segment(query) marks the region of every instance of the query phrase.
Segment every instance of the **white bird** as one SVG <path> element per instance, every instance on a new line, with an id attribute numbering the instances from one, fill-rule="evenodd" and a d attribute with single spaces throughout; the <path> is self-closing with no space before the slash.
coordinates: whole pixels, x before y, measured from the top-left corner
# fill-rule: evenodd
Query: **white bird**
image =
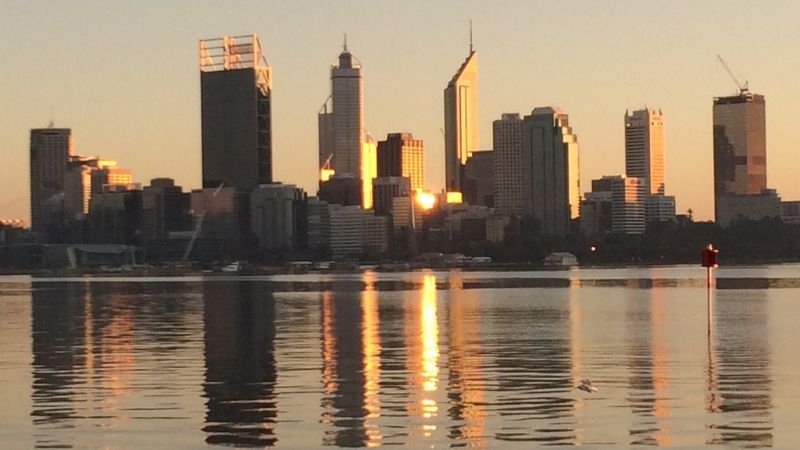
<path id="1" fill-rule="evenodd" d="M 592 385 L 592 383 L 590 379 L 582 379 L 580 383 L 576 388 L 580 390 L 582 390 L 588 393 L 593 393 L 599 391 L 597 390 L 599 389 Z"/>

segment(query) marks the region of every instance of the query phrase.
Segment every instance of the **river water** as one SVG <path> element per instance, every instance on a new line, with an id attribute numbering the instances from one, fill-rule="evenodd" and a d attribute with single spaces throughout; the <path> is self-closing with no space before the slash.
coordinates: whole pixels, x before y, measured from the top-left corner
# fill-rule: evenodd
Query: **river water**
<path id="1" fill-rule="evenodd" d="M 406 273 L 321 274 L 256 277 L 106 278 L 45 279 L 22 277 L 0 277 L 0 448 L 200 448 L 218 445 L 293 448 L 398 446 L 407 448 L 458 447 L 523 448 L 560 444 L 613 448 L 636 446 L 794 448 L 800 444 L 800 361 L 796 343 L 800 324 L 800 265 L 721 268 L 711 298 L 713 313 L 709 337 L 704 269 L 695 267 L 593 269 L 533 272 L 422 271 Z M 587 377 L 599 391 L 590 394 L 574 388 Z"/>

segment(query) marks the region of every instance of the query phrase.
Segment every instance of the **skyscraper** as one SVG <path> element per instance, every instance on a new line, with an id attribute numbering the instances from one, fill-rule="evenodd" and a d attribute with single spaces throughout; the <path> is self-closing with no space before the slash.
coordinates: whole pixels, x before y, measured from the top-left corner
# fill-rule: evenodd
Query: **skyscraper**
<path id="1" fill-rule="evenodd" d="M 478 136 L 477 73 L 477 56 L 470 39 L 470 53 L 448 84 L 444 91 L 444 119 L 445 151 L 446 191 L 462 191 L 461 181 L 463 166 L 466 162 L 470 152 L 478 150 L 479 144 Z"/>
<path id="2" fill-rule="evenodd" d="M 500 120 L 493 121 L 493 138 L 494 198 L 494 205 L 499 213 L 519 216 L 523 215 L 524 203 L 524 169 L 522 163 L 522 120 L 518 113 L 503 113 Z"/>
<path id="3" fill-rule="evenodd" d="M 411 133 L 392 133 L 387 135 L 386 140 L 378 142 L 377 153 L 378 168 L 377 177 L 409 177 L 412 192 L 424 189 L 424 145 L 422 140 L 414 138 Z"/>
<path id="4" fill-rule="evenodd" d="M 222 182 L 226 186 L 250 191 L 260 184 L 272 183 L 271 82 L 271 70 L 263 54 L 261 45 L 256 34 L 242 36 L 225 36 L 220 38 L 201 40 L 199 44 L 201 81 L 202 157 L 203 188 L 217 188 Z"/>
<path id="5" fill-rule="evenodd" d="M 626 111 L 624 119 L 625 123 L 625 156 L 626 176 L 639 178 L 644 182 L 646 195 L 665 195 L 664 176 L 664 134 L 663 115 L 660 110 L 646 108 L 630 112 Z"/>
<path id="6" fill-rule="evenodd" d="M 365 140 L 364 120 L 362 66 L 349 51 L 345 40 L 343 50 L 338 59 L 338 65 L 331 66 L 331 94 L 319 113 L 319 146 L 320 168 L 328 161 L 337 174 L 360 178 L 362 172 L 361 159 L 362 146 Z"/>
<path id="7" fill-rule="evenodd" d="M 48 221 L 44 208 L 45 202 L 64 191 L 64 181 L 69 157 L 73 152 L 73 141 L 70 129 L 51 128 L 32 129 L 30 133 L 30 195 L 31 225 L 32 231 L 44 231 Z"/>
<path id="8" fill-rule="evenodd" d="M 766 145 L 765 100 L 763 96 L 743 90 L 739 95 L 715 98 L 713 110 L 714 174 L 715 216 L 720 222 L 720 198 L 729 195 L 759 195 L 767 188 L 766 169 Z M 735 217 L 736 211 L 730 211 Z"/>
<path id="9" fill-rule="evenodd" d="M 580 200 L 579 177 L 579 153 L 577 137 L 569 126 L 568 115 L 557 108 L 549 107 L 534 108 L 531 115 L 524 117 L 522 127 L 522 161 L 524 181 L 524 203 L 523 212 L 539 220 L 544 232 L 564 237 L 570 231 L 570 220 L 578 217 Z"/>

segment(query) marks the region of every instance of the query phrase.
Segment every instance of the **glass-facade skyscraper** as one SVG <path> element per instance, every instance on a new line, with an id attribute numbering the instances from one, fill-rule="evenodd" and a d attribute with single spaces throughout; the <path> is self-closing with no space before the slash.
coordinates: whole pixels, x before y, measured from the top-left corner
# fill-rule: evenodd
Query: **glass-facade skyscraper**
<path id="1" fill-rule="evenodd" d="M 461 180 L 463 169 L 470 152 L 478 150 L 479 144 L 478 136 L 477 71 L 477 55 L 470 45 L 470 53 L 448 84 L 444 91 L 444 119 L 446 190 L 450 192 L 462 192 Z"/>
<path id="2" fill-rule="evenodd" d="M 577 137 L 569 126 L 568 115 L 557 108 L 549 107 L 539 107 L 534 109 L 530 115 L 524 117 L 522 127 L 522 159 L 524 182 L 524 202 L 523 213 L 531 216 L 540 221 L 543 232 L 564 237 L 570 230 L 570 220 L 578 217 L 580 200 L 579 177 L 579 151 Z"/>
<path id="3" fill-rule="evenodd" d="M 739 95 L 715 98 L 713 108 L 714 181 L 715 212 L 718 222 L 720 218 L 720 197 L 732 195 L 759 195 L 767 189 L 765 101 L 764 96 L 743 90 Z M 727 211 L 725 215 L 736 212 Z"/>

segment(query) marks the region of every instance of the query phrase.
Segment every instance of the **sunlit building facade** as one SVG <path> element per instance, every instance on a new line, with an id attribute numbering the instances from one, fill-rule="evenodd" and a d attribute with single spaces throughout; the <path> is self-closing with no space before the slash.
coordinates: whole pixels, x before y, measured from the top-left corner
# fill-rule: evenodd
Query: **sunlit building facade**
<path id="1" fill-rule="evenodd" d="M 612 232 L 623 234 L 642 234 L 645 230 L 646 184 L 644 180 L 636 177 L 623 177 L 617 176 L 609 178 L 611 190 L 612 204 Z"/>
<path id="2" fill-rule="evenodd" d="M 411 133 L 390 133 L 385 140 L 378 142 L 377 177 L 405 177 L 409 179 L 413 191 L 424 190 L 424 145 L 422 140 L 414 138 Z"/>
<path id="3" fill-rule="evenodd" d="M 577 137 L 569 126 L 568 115 L 555 107 L 540 107 L 534 109 L 530 115 L 524 117 L 522 127 L 522 162 L 524 178 L 523 189 L 524 202 L 523 213 L 538 219 L 544 232 L 564 237 L 570 230 L 571 220 L 578 217 L 580 200 L 579 171 L 579 150 Z"/>
<path id="4" fill-rule="evenodd" d="M 362 152 L 365 139 L 363 85 L 361 63 L 348 51 L 346 41 L 344 47 L 338 58 L 338 64 L 331 66 L 331 95 L 322 107 L 318 117 L 319 133 L 319 149 L 320 169 L 327 161 L 336 174 L 360 177 L 362 173 Z"/>
<path id="5" fill-rule="evenodd" d="M 215 188 L 221 185 L 249 191 L 260 185 L 272 182 L 272 149 L 271 108 L 272 74 L 256 34 L 244 36 L 228 36 L 200 41 L 201 105 L 202 133 L 202 182 L 204 188 Z"/>
<path id="6" fill-rule="evenodd" d="M 625 158 L 626 176 L 639 178 L 644 181 L 646 190 L 649 195 L 661 195 L 665 194 L 664 177 L 664 130 L 663 115 L 661 111 L 650 108 L 630 112 L 626 111 L 624 119 L 625 125 Z"/>
<path id="7" fill-rule="evenodd" d="M 470 152 L 477 150 L 479 146 L 478 125 L 478 103 L 477 56 L 475 51 L 470 47 L 470 53 L 448 84 L 444 91 L 444 119 L 446 191 L 462 192 L 462 171 Z"/>
<path id="8" fill-rule="evenodd" d="M 715 217 L 717 222 L 729 222 L 732 217 L 736 217 L 739 213 L 732 207 L 742 202 L 734 201 L 723 201 L 726 208 L 720 208 L 721 197 L 732 195 L 745 195 L 756 196 L 751 199 L 757 203 L 757 198 L 767 187 L 765 101 L 764 96 L 743 90 L 739 95 L 715 98 L 713 109 L 714 175 Z"/>

